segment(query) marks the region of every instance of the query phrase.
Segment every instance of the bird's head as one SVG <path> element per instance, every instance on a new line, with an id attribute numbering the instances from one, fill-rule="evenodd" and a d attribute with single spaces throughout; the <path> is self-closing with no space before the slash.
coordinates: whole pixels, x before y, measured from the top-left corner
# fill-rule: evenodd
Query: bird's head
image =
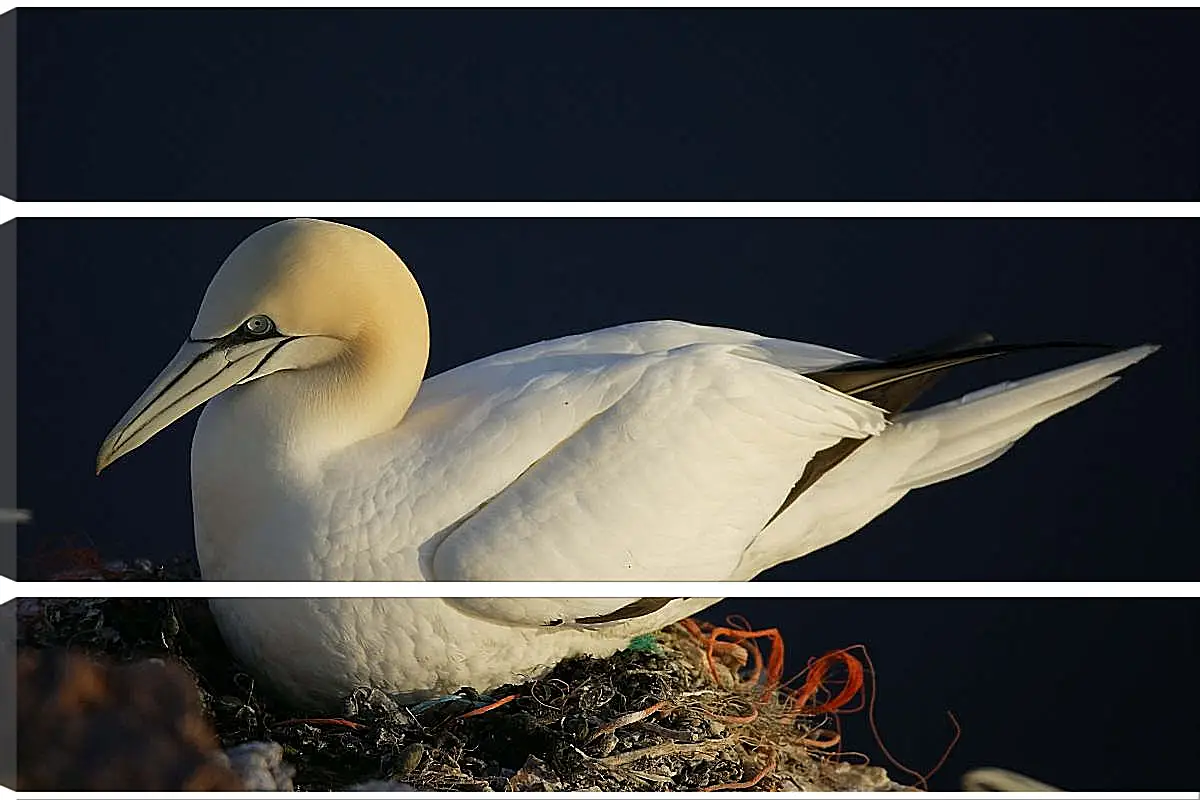
<path id="1" fill-rule="evenodd" d="M 420 290 L 404 263 L 384 242 L 364 231 L 337 223 L 308 219 L 292 219 L 274 223 L 250 235 L 230 254 L 209 284 L 189 336 L 180 350 L 107 436 L 97 456 L 97 473 L 193 409 L 226 390 L 282 372 L 341 366 L 347 372 L 381 354 L 419 364 L 418 372 L 423 373 L 428 349 L 428 321 Z"/>

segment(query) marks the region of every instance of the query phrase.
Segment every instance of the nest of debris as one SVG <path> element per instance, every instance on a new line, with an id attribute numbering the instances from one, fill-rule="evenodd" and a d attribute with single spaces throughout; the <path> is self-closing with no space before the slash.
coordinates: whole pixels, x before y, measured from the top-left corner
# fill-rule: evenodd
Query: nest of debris
<path id="1" fill-rule="evenodd" d="M 28 648 L 66 648 L 118 663 L 154 658 L 178 662 L 196 684 L 201 708 L 224 748 L 261 741 L 281 744 L 298 790 L 409 788 L 421 790 L 709 790 L 714 788 L 796 791 L 886 790 L 911 788 L 892 782 L 883 769 L 841 757 L 836 715 L 839 693 L 823 683 L 810 664 L 805 697 L 779 690 L 774 681 L 782 659 L 765 659 L 751 637 L 714 635 L 724 630 L 689 621 L 632 643 L 630 648 L 604 659 L 581 657 L 567 659 L 536 679 L 499 688 L 486 698 L 468 688 L 435 702 L 403 707 L 378 688 L 360 687 L 345 699 L 341 716 L 325 719 L 301 717 L 245 672 L 227 652 L 204 599 L 23 599 L 18 607 L 19 645 Z M 132 578 L 164 577 L 162 568 L 134 565 Z"/>

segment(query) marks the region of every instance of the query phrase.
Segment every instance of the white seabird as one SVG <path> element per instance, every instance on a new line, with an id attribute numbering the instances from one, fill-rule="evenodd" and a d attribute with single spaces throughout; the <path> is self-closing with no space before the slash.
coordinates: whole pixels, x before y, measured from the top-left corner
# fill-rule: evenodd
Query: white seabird
<path id="1" fill-rule="evenodd" d="M 212 580 L 742 580 L 849 536 L 913 489 L 963 474 L 992 461 L 1039 422 L 1111 386 L 1116 372 L 1151 354 L 1153 345 L 1131 348 L 915 412 L 903 410 L 941 369 L 1007 351 L 985 339 L 878 363 L 820 346 L 671 321 L 642 322 L 541 342 L 485 358 L 424 380 L 429 342 L 426 308 L 416 281 L 398 256 L 370 233 L 330 222 L 288 219 L 255 232 L 234 250 L 212 280 L 183 348 L 109 434 L 98 455 L 98 471 L 207 400 L 192 442 L 192 479 L 196 546 L 203 577 Z M 321 705 L 365 683 L 411 693 L 495 686 L 575 652 L 606 654 L 716 601 L 711 599 L 225 599 L 212 601 L 213 612 L 235 656 L 302 703 Z"/>

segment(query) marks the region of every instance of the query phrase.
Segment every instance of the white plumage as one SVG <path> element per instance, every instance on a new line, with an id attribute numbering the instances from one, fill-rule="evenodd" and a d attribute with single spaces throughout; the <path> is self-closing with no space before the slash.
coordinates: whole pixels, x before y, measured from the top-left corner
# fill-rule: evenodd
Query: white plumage
<path id="1" fill-rule="evenodd" d="M 475 361 L 423 381 L 429 329 L 419 289 L 400 259 L 370 234 L 333 223 L 294 219 L 267 227 L 240 245 L 216 274 L 186 345 L 108 437 L 98 459 L 100 469 L 206 400 L 193 442 L 192 471 L 197 551 L 206 580 L 741 580 L 846 537 L 916 487 L 964 474 L 996 458 L 1033 425 L 1111 385 L 1114 373 L 1152 353 L 1150 345 L 1123 351 L 920 411 L 895 413 L 837 388 L 822 376 L 863 359 L 840 351 L 737 331 L 668 321 L 638 323 L 535 344 Z M 606 653 L 716 601 L 700 597 L 613 615 L 633 599 L 219 600 L 211 605 L 236 655 L 296 699 L 324 703 L 365 682 L 411 692 L 490 687 L 576 652 Z M 813 457 L 847 440 L 866 440 L 785 504 Z"/>

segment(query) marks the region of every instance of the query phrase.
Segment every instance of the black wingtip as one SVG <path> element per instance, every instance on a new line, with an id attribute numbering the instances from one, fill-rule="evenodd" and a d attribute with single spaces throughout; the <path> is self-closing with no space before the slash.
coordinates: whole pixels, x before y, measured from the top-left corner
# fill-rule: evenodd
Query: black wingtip
<path id="1" fill-rule="evenodd" d="M 1063 341 L 1020 344 L 998 344 L 993 341 L 985 344 L 962 346 L 963 339 L 956 339 L 960 346 L 939 350 L 932 346 L 881 361 L 863 360 L 805 374 L 810 378 L 839 391 L 864 399 L 891 412 L 903 410 L 934 383 L 941 374 L 951 368 L 1003 355 L 1026 351 L 1069 348 L 1101 349 L 1112 352 L 1121 348 L 1103 344 Z"/>
<path id="2" fill-rule="evenodd" d="M 988 337 L 989 341 L 979 344 L 962 344 L 939 350 L 939 344 L 905 352 L 882 360 L 864 360 L 837 366 L 825 371 L 841 373 L 864 371 L 885 367 L 899 369 L 909 366 L 920 366 L 934 362 L 945 361 L 947 367 L 990 357 L 1020 352 L 1055 349 L 1097 349 L 1112 352 L 1119 351 L 1122 347 L 1105 343 L 1074 341 L 1056 341 L 1006 344 L 997 342 L 988 334 L 980 334 Z M 947 342 L 965 341 L 952 339 Z"/>
<path id="3" fill-rule="evenodd" d="M 921 357 L 942 356 L 954 352 L 994 344 L 996 340 L 994 335 L 986 331 L 982 331 L 948 337 L 922 347 L 897 353 L 883 360 L 887 362 L 895 360 L 905 360 Z"/>

